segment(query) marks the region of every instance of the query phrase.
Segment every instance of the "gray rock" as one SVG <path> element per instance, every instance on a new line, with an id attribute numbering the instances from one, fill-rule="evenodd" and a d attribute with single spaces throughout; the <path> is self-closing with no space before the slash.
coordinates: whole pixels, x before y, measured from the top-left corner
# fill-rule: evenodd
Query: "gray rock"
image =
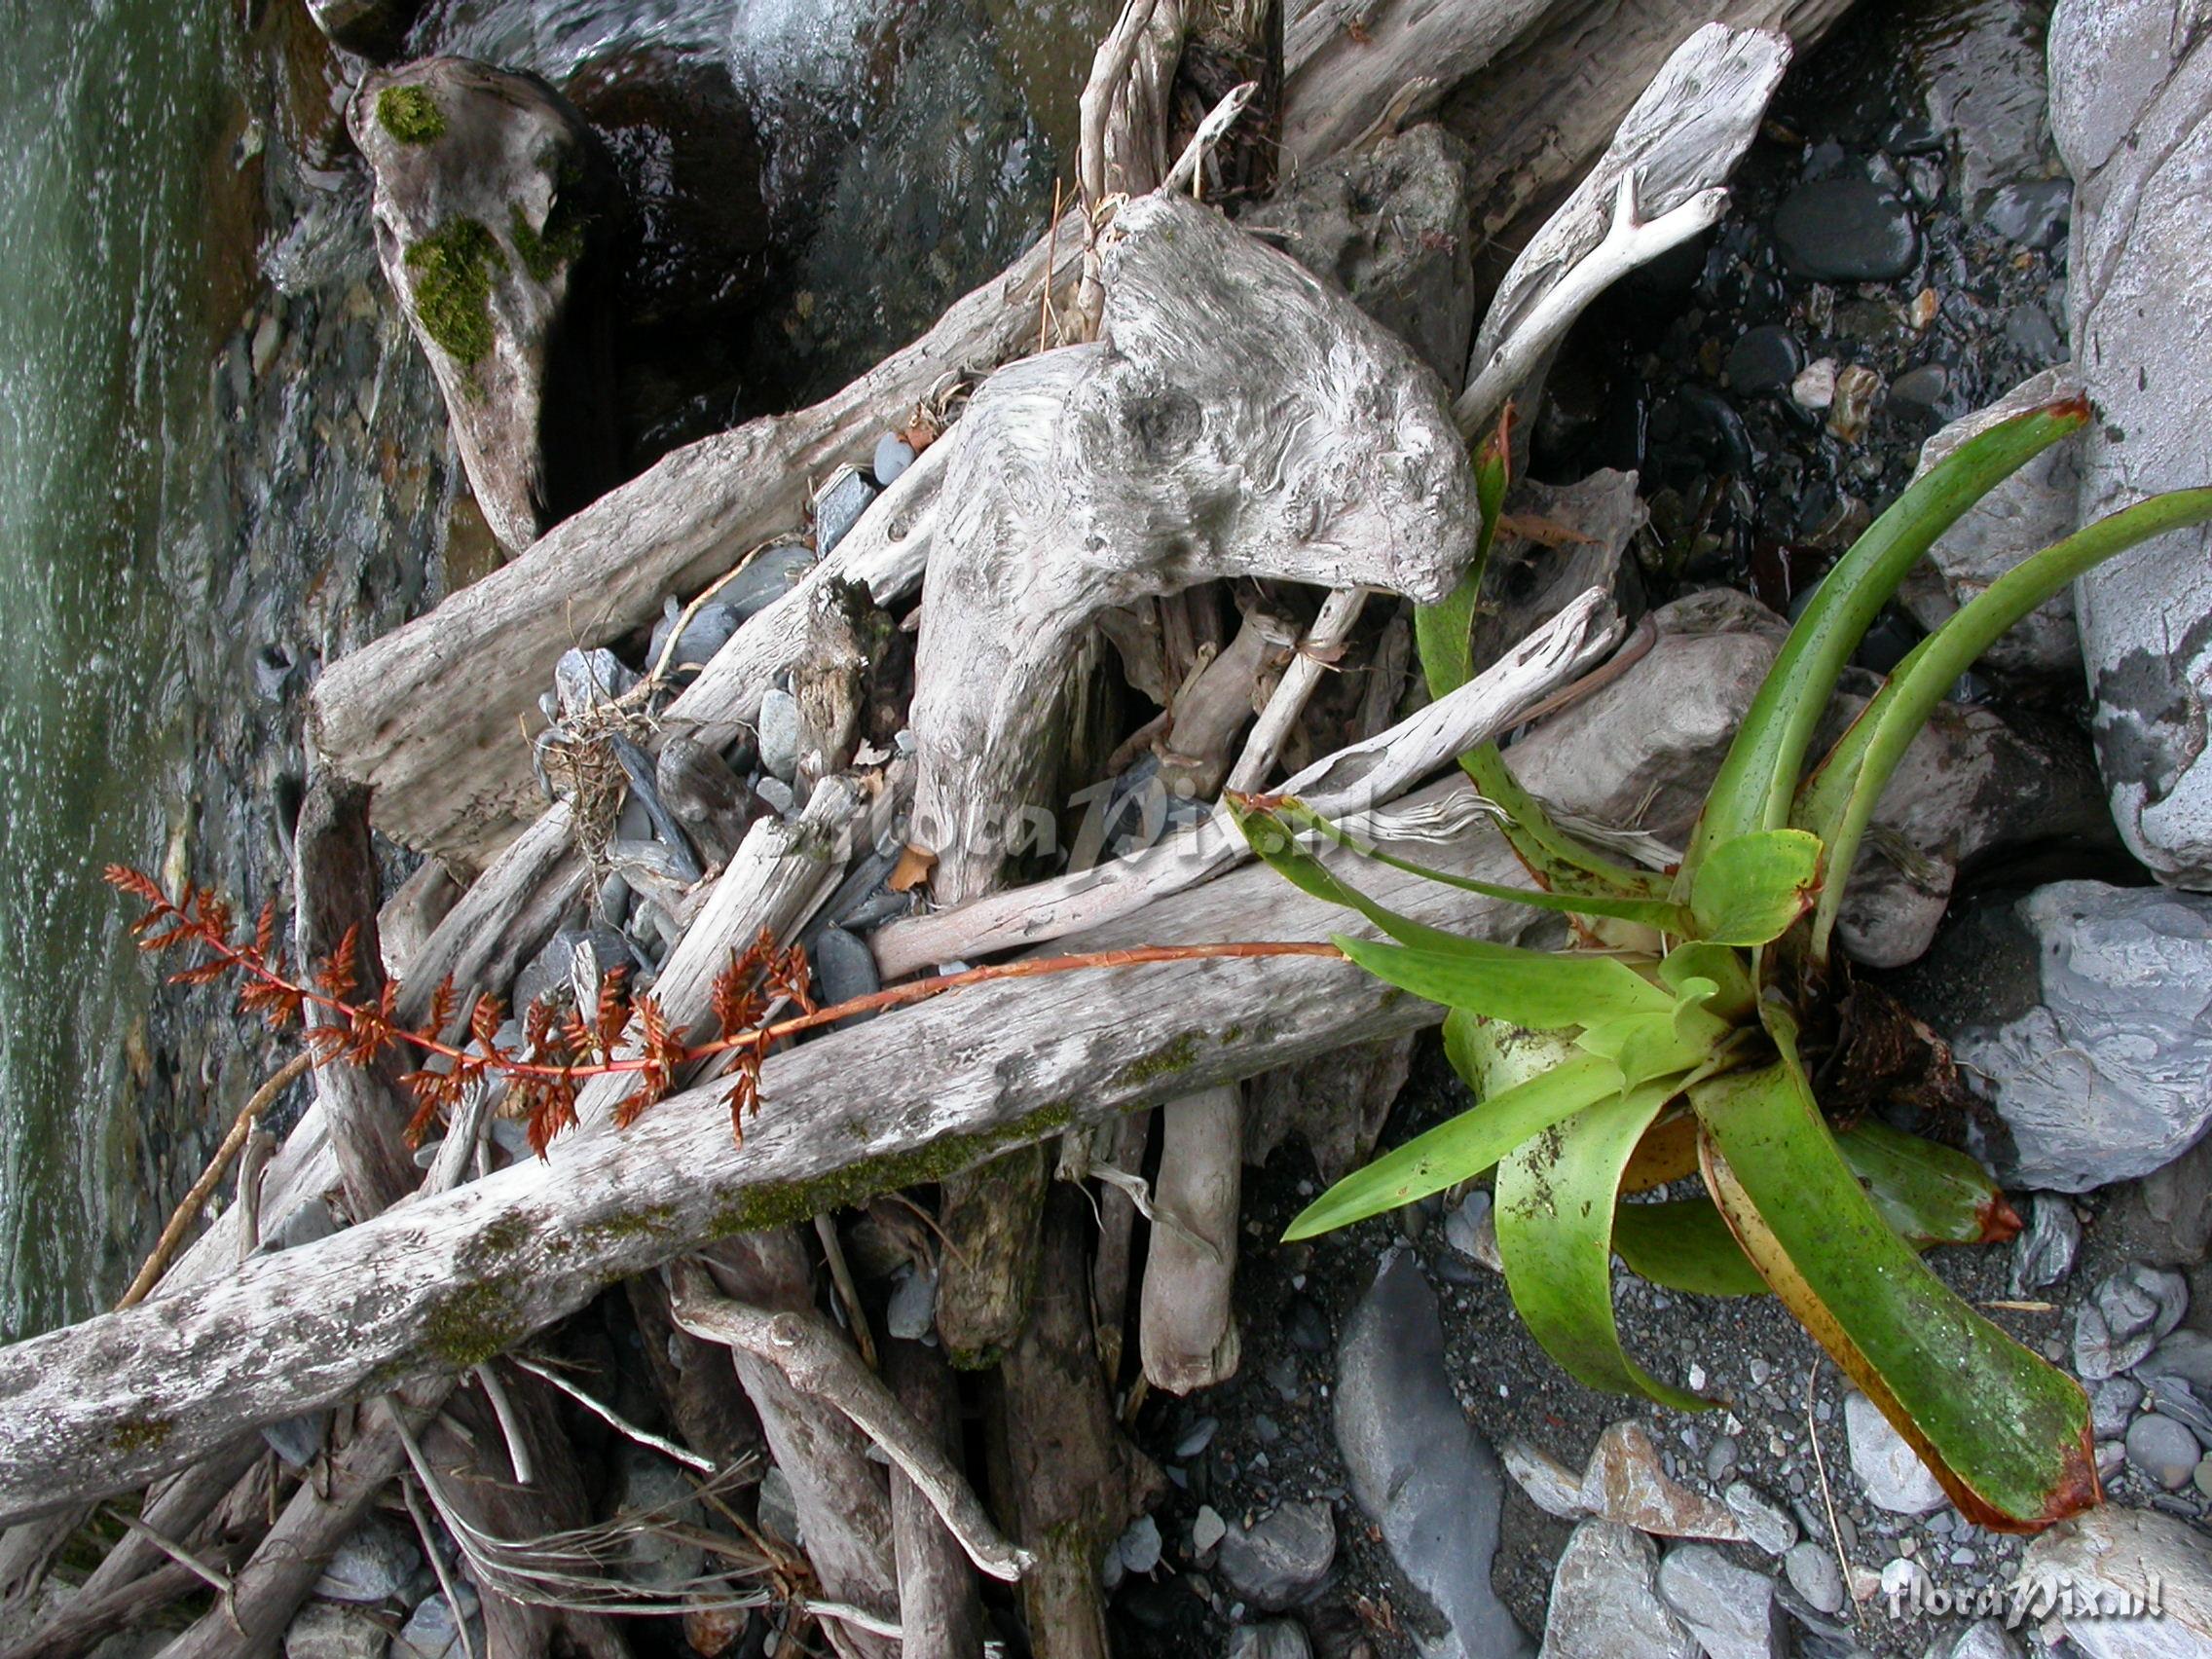
<path id="1" fill-rule="evenodd" d="M 1157 1524 L 1149 1514 L 1138 1518 L 1121 1535 L 1117 1543 L 1117 1552 L 1124 1571 L 1140 1575 L 1150 1573 L 1160 1565 L 1162 1549 L 1162 1540 Z"/>
<path id="2" fill-rule="evenodd" d="M 762 1477 L 757 1499 L 760 1524 L 774 1536 L 794 1543 L 802 1542 L 802 1532 L 798 1523 L 795 1502 L 789 1479 L 780 1468 L 770 1467 Z"/>
<path id="3" fill-rule="evenodd" d="M 813 567 L 817 560 L 813 551 L 801 543 L 792 542 L 771 546 L 754 557 L 752 561 L 721 589 L 719 599 L 737 612 L 741 621 L 749 620 L 793 588 Z"/>
<path id="4" fill-rule="evenodd" d="M 2191 1329 L 2181 1329 L 2169 1335 L 2134 1369 L 2138 1378 L 2149 1383 L 2161 1377 L 2176 1377 L 2186 1382 L 2200 1394 L 2212 1395 L 2212 1339 Z"/>
<path id="5" fill-rule="evenodd" d="M 1750 1541 L 1768 1555 L 1781 1556 L 1797 1542 L 1799 1530 L 1796 1521 L 1780 1505 L 1748 1482 L 1740 1480 L 1730 1484 L 1721 1494 L 1726 1506 L 1737 1518 Z"/>
<path id="6" fill-rule="evenodd" d="M 636 958 L 620 932 L 602 925 L 586 929 L 566 928 L 558 930 L 543 949 L 518 974 L 510 999 L 518 1012 L 571 984 L 579 948 L 588 945 L 600 977 L 617 966 L 632 967 Z"/>
<path id="7" fill-rule="evenodd" d="M 414 1537 L 391 1523 L 372 1518 L 341 1543 L 313 1587 L 313 1594 L 327 1601 L 369 1604 L 399 1595 L 424 1560 Z"/>
<path id="8" fill-rule="evenodd" d="M 1658 1550 L 1646 1536 L 1622 1524 L 1591 1519 L 1577 1526 L 1554 1571 L 1540 1659 L 1699 1659 L 1699 1644 L 1655 1589 Z"/>
<path id="9" fill-rule="evenodd" d="M 791 693 L 780 688 L 771 688 L 763 697 L 756 722 L 759 764 L 764 772 L 789 786 L 795 777 L 802 738 L 800 713 L 796 700 Z"/>
<path id="10" fill-rule="evenodd" d="M 910 1268 L 899 1273 L 886 1308 L 886 1330 L 894 1337 L 909 1341 L 920 1341 L 934 1330 L 935 1308 L 938 1278 L 936 1272 Z"/>
<path id="11" fill-rule="evenodd" d="M 1732 390 L 1745 394 L 1785 391 L 1805 366 L 1804 351 L 1796 337 L 1779 324 L 1766 324 L 1749 329 L 1731 348 L 1723 365 Z"/>
<path id="12" fill-rule="evenodd" d="M 878 485 L 886 489 L 910 466 L 915 459 L 915 451 L 905 440 L 896 433 L 887 432 L 880 437 L 873 453 L 870 469 Z"/>
<path id="13" fill-rule="evenodd" d="M 1227 1534 L 1227 1524 L 1211 1505 L 1201 1505 L 1194 1519 L 1192 1533 L 1192 1549 L 1196 1555 L 1203 1556 L 1212 1551 Z"/>
<path id="14" fill-rule="evenodd" d="M 1465 142 L 1432 123 L 1414 128 L 1341 160 L 1303 169 L 1244 221 L 1283 232 L 1282 247 L 1308 269 L 1342 285 L 1364 312 L 1406 341 L 1455 394 L 1464 384 L 1476 318 L 1469 198 L 1475 159 Z"/>
<path id="15" fill-rule="evenodd" d="M 593 706 L 618 698 L 637 685 L 639 677 L 606 647 L 582 648 L 571 647 L 556 661 L 555 676 L 557 706 L 563 719 L 572 719 Z"/>
<path id="16" fill-rule="evenodd" d="M 682 735 L 666 736 L 654 762 L 655 791 L 663 805 L 710 862 L 725 864 L 741 842 L 753 815 L 753 793 L 716 751 Z"/>
<path id="17" fill-rule="evenodd" d="M 1763 1574 L 1737 1566 L 1713 1545 L 1691 1543 L 1670 1550 L 1660 1564 L 1657 1576 L 1658 1591 L 1712 1659 L 1786 1659 L 1788 1640 L 1786 1616 L 1774 1599 L 1772 1581 Z"/>
<path id="18" fill-rule="evenodd" d="M 1828 280 L 1890 280 L 1908 274 L 1918 258 L 1919 236 L 1909 207 L 1895 195 L 1863 178 L 1836 177 L 1800 184 L 1776 209 L 1774 235 L 1788 264 L 1800 275 Z"/>
<path id="19" fill-rule="evenodd" d="M 460 1659 L 469 1648 L 462 1641 L 460 1624 L 442 1593 L 425 1598 L 414 1610 L 392 1642 L 389 1659 Z M 482 1650 L 476 1595 L 463 1583 L 456 1586 L 462 1616 L 468 1621 L 476 1651 Z"/>
<path id="20" fill-rule="evenodd" d="M 609 387 L 600 383 L 609 319 L 597 303 L 597 246 L 620 221 L 617 185 L 603 146 L 579 112 L 543 81 L 458 57 L 431 57 L 366 77 L 348 108 L 349 130 L 372 169 L 379 261 L 435 372 L 474 498 L 495 536 L 517 553 L 617 480 L 619 461 Z"/>
<path id="21" fill-rule="evenodd" d="M 2148 1392 L 2154 1408 L 2161 1415 L 2187 1426 L 2202 1445 L 2212 1446 L 2212 1410 L 2190 1382 L 2178 1376 L 2157 1376 L 2150 1380 Z"/>
<path id="22" fill-rule="evenodd" d="M 883 987 L 873 953 L 866 942 L 838 927 L 823 927 L 815 936 L 810 959 L 817 978 L 819 998 L 825 1007 L 871 994 Z M 873 1015 L 862 1014 L 846 1019 L 845 1025 L 861 1023 Z"/>
<path id="23" fill-rule="evenodd" d="M 1280 1611 L 1309 1601 L 1326 1582 L 1335 1558 L 1336 1538 L 1333 1515 L 1326 1502 L 1286 1502 L 1264 1516 L 1252 1527 L 1231 1526 L 1218 1546 L 1217 1572 L 1235 1595 L 1264 1610 Z"/>
<path id="24" fill-rule="evenodd" d="M 626 1443 L 621 1457 L 616 1514 L 626 1518 L 648 1518 L 693 1529 L 701 1528 L 706 1516 L 692 1485 L 676 1464 L 644 1447 Z M 625 1533 L 616 1558 L 616 1570 L 628 1583 L 651 1590 L 666 1590 L 698 1576 L 706 1563 L 706 1550 L 646 1527 Z"/>
<path id="25" fill-rule="evenodd" d="M 2212 1138 L 2207 1138 L 2124 1191 L 2119 1203 L 2105 1211 L 2105 1225 L 2122 1240 L 2125 1253 L 2132 1259 L 2163 1266 L 2193 1267 L 2202 1263 L 2212 1239 Z"/>
<path id="26" fill-rule="evenodd" d="M 2147 1325 L 2132 1333 L 2116 1335 L 2100 1309 L 2085 1303 L 2077 1309 L 2072 1348 L 2075 1372 L 2085 1381 L 2100 1381 L 2131 1368 L 2148 1355 L 2157 1341 Z"/>
<path id="27" fill-rule="evenodd" d="M 1897 1514 L 1919 1515 L 1936 1508 L 1946 1500 L 1941 1488 L 1915 1453 L 1865 1396 L 1854 1390 L 1845 1396 L 1845 1417 L 1852 1467 L 1871 1503 Z"/>
<path id="28" fill-rule="evenodd" d="M 1449 1209 L 1444 1215 L 1444 1232 L 1447 1242 L 1458 1253 L 1495 1271 L 1501 1271 L 1490 1190 L 1478 1187 Z"/>
<path id="29" fill-rule="evenodd" d="M 1433 1292 L 1410 1256 L 1389 1259 L 1346 1320 L 1339 1349 L 1334 1430 L 1356 1502 L 1383 1531 L 1385 1544 L 1408 1580 L 1438 1608 L 1463 1659 L 1506 1659 L 1527 1652 L 1527 1640 L 1491 1586 L 1491 1565 L 1496 1550 L 1503 1483 L 1497 1459 L 1461 1414 L 1445 1362 L 1443 1334 Z"/>
<path id="30" fill-rule="evenodd" d="M 1933 631 L 2011 567 L 2074 531 L 2081 486 L 2079 451 L 2064 442 L 2046 451 L 1985 495 L 1940 536 L 1900 588 L 1900 599 L 1921 626 Z M 2061 593 L 2044 604 L 1991 645 L 1984 660 L 2008 672 L 2079 673 L 2080 644 L 2071 593 Z M 1991 405 L 1949 424 L 1925 441 L 1920 455 L 1917 477 L 1995 423 L 2079 390 L 2067 371 L 2047 370 L 2028 380 Z"/>
<path id="31" fill-rule="evenodd" d="M 2091 1392 L 2092 1423 L 2095 1435 L 2100 1440 L 2115 1440 L 2122 1438 L 2146 1392 L 2144 1385 L 2129 1378 L 2116 1377 L 2100 1382 Z"/>
<path id="32" fill-rule="evenodd" d="M 2107 1504 L 2048 1530 L 2028 1544 L 2018 1579 L 2029 1595 L 2049 1597 L 2052 1605 L 2060 1592 L 2071 1589 L 2078 1604 L 2084 1594 L 2148 1599 L 2156 1585 L 2161 1613 L 2157 1619 L 2064 1615 L 2064 1632 L 2089 1659 L 2195 1659 L 2212 1650 L 2212 1538 L 2186 1522 L 2157 1512 L 2126 1509 Z"/>
<path id="33" fill-rule="evenodd" d="M 2173 1419 L 2153 1412 L 2136 1416 L 2125 1430 L 2124 1445 L 2128 1461 L 2166 1491 L 2176 1491 L 2190 1482 L 2203 1451 L 2194 1432 Z"/>
<path id="34" fill-rule="evenodd" d="M 309 1602 L 294 1618 L 284 1635 L 285 1659 L 384 1659 L 390 1647 L 390 1636 L 383 1621 L 364 1607 L 333 1602 Z"/>
<path id="35" fill-rule="evenodd" d="M 1226 1659 L 1311 1659 L 1312 1649 L 1303 1627 L 1293 1620 L 1277 1619 L 1236 1628 L 1232 1634 Z"/>
<path id="36" fill-rule="evenodd" d="M 2032 1196 L 2027 1225 L 2015 1240 L 2011 1282 L 2014 1293 L 2020 1295 L 2059 1284 L 2070 1272 L 2081 1241 L 2082 1227 L 2071 1200 L 2061 1195 L 2039 1193 Z"/>
<path id="37" fill-rule="evenodd" d="M 1982 1081 L 2013 1142 L 2011 1149 L 1990 1148 L 2007 1184 L 2078 1192 L 2150 1173 L 2190 1147 L 2212 1118 L 2212 1017 L 2198 988 L 2212 979 L 2212 899 L 2077 881 L 2041 887 L 2012 906 L 2013 916 L 2038 945 L 2038 1003 L 2021 1014 L 1959 1031 L 1952 1047 L 1963 1070 Z"/>
<path id="38" fill-rule="evenodd" d="M 1818 1612 L 1831 1614 L 1838 1612 L 1845 1604 L 1846 1590 L 1832 1551 L 1825 1544 L 1807 1539 L 1792 1546 L 1784 1557 L 1784 1569 L 1790 1586 Z"/>
<path id="39" fill-rule="evenodd" d="M 1978 1621 L 1960 1634 L 1947 1649 L 1942 1649 L 1942 1659 L 2020 1659 L 2021 1649 L 1996 1618 L 1986 1618 Z"/>
<path id="40" fill-rule="evenodd" d="M 856 468 L 840 469 L 825 488 L 815 503 L 815 531 L 817 556 L 827 556 L 853 527 L 880 494 L 880 490 Z"/>
<path id="41" fill-rule="evenodd" d="M 329 1413 L 313 1412 L 263 1425 L 260 1432 L 265 1442 L 288 1467 L 297 1470 L 307 1467 L 322 1450 Z"/>
<path id="42" fill-rule="evenodd" d="M 2204 431 L 2212 428 L 2212 366 L 2192 327 L 2175 326 L 2212 262 L 2212 221 L 2201 210 L 2201 182 L 2212 170 L 2212 36 L 2180 24 L 2173 0 L 2061 0 L 2049 21 L 2050 128 L 2077 187 L 2069 262 L 2073 355 L 2099 415 L 2080 440 L 2084 522 L 2154 491 L 2202 483 Z M 2076 585 L 2083 656 L 2095 700 L 2097 752 L 2120 831 L 2130 849 L 2164 881 L 2197 889 L 2212 883 L 2212 761 L 2204 754 L 2202 689 L 2212 672 L 2212 535 L 2201 529 L 2175 534 L 2091 572 Z"/>
<path id="43" fill-rule="evenodd" d="M 2188 1283 L 2182 1274 L 2142 1264 L 2131 1264 L 2102 1280 L 2092 1294 L 2111 1330 L 2131 1333 L 2148 1329 L 2155 1340 L 2163 1338 L 2180 1325 L 2189 1306 Z"/>
<path id="44" fill-rule="evenodd" d="M 719 600 L 700 606 L 687 622 L 682 622 L 682 608 L 672 596 L 664 605 L 664 614 L 652 631 L 645 658 L 647 669 L 659 668 L 667 675 L 703 668 L 732 638 L 745 619 L 735 606 Z M 661 664 L 663 651 L 668 649 L 672 635 L 675 643 L 666 665 Z"/>

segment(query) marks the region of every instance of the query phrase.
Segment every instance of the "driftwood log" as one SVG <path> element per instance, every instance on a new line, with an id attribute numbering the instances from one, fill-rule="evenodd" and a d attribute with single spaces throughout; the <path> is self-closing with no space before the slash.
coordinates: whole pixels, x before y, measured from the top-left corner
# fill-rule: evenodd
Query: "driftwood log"
<path id="1" fill-rule="evenodd" d="M 14 1520 L 131 1488 L 195 1460 L 241 1430 L 320 1407 L 418 1368 L 470 1367 L 579 1306 L 601 1286 L 710 1238 L 797 1221 L 875 1191 L 934 1178 L 1089 1118 L 1256 1073 L 1350 1043 L 1419 1027 L 1433 1012 L 1385 995 L 1343 964 L 1311 959 L 1202 961 L 981 986 L 813 1041 L 767 1061 L 763 1110 L 741 1148 L 732 1145 L 719 1087 L 697 1088 L 661 1103 L 626 1131 L 591 1124 L 555 1145 L 550 1161 L 516 1164 L 444 1197 L 414 1201 L 348 1231 L 0 1353 L 0 1520 Z M 1235 939 L 1317 939 L 1344 925 L 1342 914 L 1286 892 L 1271 871 L 1247 867 L 1096 936 L 1099 946 Z M 1378 888 L 1419 913 L 1494 927 L 1519 923 L 1427 883 Z M 1470 836 L 1443 851 L 1509 880 L 1516 866 L 1490 836 Z M 1641 760 L 1620 752 L 1597 762 L 1600 780 Z M 1548 679 L 1554 683 L 1580 665 L 1569 657 Z"/>

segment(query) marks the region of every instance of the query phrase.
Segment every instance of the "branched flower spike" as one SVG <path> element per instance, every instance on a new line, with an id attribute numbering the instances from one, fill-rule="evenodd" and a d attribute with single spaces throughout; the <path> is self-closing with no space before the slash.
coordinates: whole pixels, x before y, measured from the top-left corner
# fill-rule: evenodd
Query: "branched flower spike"
<path id="1" fill-rule="evenodd" d="M 1235 943 L 1150 947 L 1014 962 L 915 981 L 824 1009 L 810 991 L 810 968 L 802 946 L 780 946 L 765 930 L 716 977 L 709 1001 L 719 1035 L 688 1047 L 652 995 L 630 995 L 621 971 L 604 976 L 589 1014 L 539 999 L 523 1012 L 521 1048 L 500 1044 L 505 1015 L 498 997 L 476 996 L 466 1012 L 466 1029 L 451 1039 L 461 1000 L 450 978 L 438 985 L 420 1027 L 399 1022 L 397 983 L 387 980 L 373 1001 L 358 1001 L 360 931 L 350 928 L 328 958 L 295 978 L 281 966 L 275 906 L 263 907 L 250 940 L 232 938 L 232 912 L 219 898 L 189 884 L 173 901 L 153 877 L 125 866 L 109 866 L 104 878 L 146 907 L 132 930 L 147 952 L 198 948 L 205 957 L 170 975 L 171 982 L 203 985 L 235 972 L 242 980 L 239 1006 L 276 1030 L 300 1022 L 315 1064 L 368 1065 L 398 1050 L 420 1056 L 422 1064 L 399 1079 L 417 1105 L 406 1135 L 416 1145 L 475 1088 L 505 1083 L 504 1115 L 524 1121 L 530 1145 L 542 1159 L 554 1138 L 576 1124 L 580 1085 L 598 1076 L 623 1074 L 637 1081 L 613 1115 L 623 1128 L 673 1091 L 682 1071 L 700 1061 L 723 1059 L 730 1069 L 726 1093 L 734 1137 L 743 1144 L 743 1119 L 760 1109 L 762 1066 L 772 1045 L 854 1014 L 897 1007 L 974 984 L 1075 970 L 1220 957 L 1340 954 L 1332 944 Z"/>

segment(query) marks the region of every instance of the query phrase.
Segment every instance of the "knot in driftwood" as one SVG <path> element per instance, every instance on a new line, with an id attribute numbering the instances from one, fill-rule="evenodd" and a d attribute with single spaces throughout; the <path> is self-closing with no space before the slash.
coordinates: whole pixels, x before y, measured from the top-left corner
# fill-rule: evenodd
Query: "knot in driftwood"
<path id="1" fill-rule="evenodd" d="M 1335 588 L 1374 585 L 1429 602 L 1445 597 L 1472 553 L 1477 518 L 1470 466 L 1440 385 L 1405 346 L 1303 269 L 1185 198 L 1155 194 L 1122 209 L 1106 263 L 1108 293 L 1101 341 L 1044 353 L 1003 370 L 976 393 L 947 474 L 924 595 L 913 719 L 920 754 L 916 840 L 937 852 L 936 896 L 953 903 L 991 887 L 1050 777 L 1071 659 L 1100 611 L 1227 575 L 1288 579 Z"/>

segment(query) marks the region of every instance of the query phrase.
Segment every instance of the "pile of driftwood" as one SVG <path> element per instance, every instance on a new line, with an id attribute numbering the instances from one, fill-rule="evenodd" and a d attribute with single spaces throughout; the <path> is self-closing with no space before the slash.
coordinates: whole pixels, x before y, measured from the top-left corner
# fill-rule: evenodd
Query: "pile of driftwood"
<path id="1" fill-rule="evenodd" d="M 303 959 L 381 932 L 370 821 L 434 855 L 381 911 L 402 1018 L 446 981 L 500 997 L 590 895 L 572 800 L 540 811 L 527 744 L 516 737 L 555 660 L 649 625 L 664 594 L 702 592 L 749 550 L 801 526 L 808 477 L 861 453 L 951 374 L 975 383 L 962 412 L 802 581 L 746 624 L 659 716 L 660 739 L 720 750 L 741 737 L 787 676 L 804 711 L 803 808 L 728 835 L 732 850 L 682 902 L 653 994 L 679 1029 L 703 1025 L 721 966 L 763 931 L 791 940 L 862 866 L 903 855 L 927 910 L 877 928 L 868 943 L 887 980 L 1047 942 L 1083 951 L 1137 943 L 1322 939 L 1344 920 L 1246 861 L 1217 813 L 1131 852 L 1037 881 L 1020 855 L 1071 785 L 1090 785 L 1143 751 L 1206 808 L 1223 790 L 1286 787 L 1423 859 L 1491 881 L 1516 878 L 1452 757 L 1535 722 L 1509 752 L 1523 780 L 1562 811 L 1664 831 L 1686 801 L 1648 711 L 1655 675 L 1677 734 L 1701 717 L 1723 738 L 1772 644 L 1738 619 L 1692 609 L 1623 639 L 1611 578 L 1635 518 L 1631 479 L 1530 511 L 1576 534 L 1512 546 L 1482 630 L 1492 666 L 1445 700 L 1404 714 L 1412 679 L 1405 602 L 1442 598 L 1465 567 L 1476 522 L 1467 443 L 1538 375 L 1587 301 L 1638 263 L 1708 227 L 1788 56 L 1782 35 L 1709 24 L 1661 4 L 1292 7 L 1275 73 L 1177 125 L 1184 0 L 1130 0 L 1083 96 L 1082 203 L 1004 276 L 828 402 L 677 453 L 549 532 L 516 562 L 327 673 L 315 694 L 318 767 L 297 836 L 298 946 Z M 971 1655 L 982 1649 L 981 1578 L 1015 1584 L 1037 1652 L 1105 1651 L 1099 1553 L 1161 1491 L 1121 1409 L 1133 1387 L 1187 1391 L 1237 1363 L 1233 1313 L 1241 1161 L 1298 1128 L 1326 1171 L 1369 1147 L 1401 1081 L 1409 1034 L 1435 1016 L 1338 960 L 1188 961 L 980 986 L 809 1039 L 767 1062 L 759 1116 L 737 1145 L 711 1077 L 621 1129 L 608 1080 L 585 1090 L 580 1124 L 538 1161 L 452 1124 L 425 1175 L 394 1077 L 333 1064 L 273 1156 L 248 1157 L 233 1202 L 150 1290 L 107 1316 L 0 1350 L 0 1591 L 18 1600 L 110 1498 L 144 1491 L 120 1542 L 16 1653 L 85 1652 L 105 1634 L 212 1585 L 216 1602 L 169 1656 L 273 1652 L 323 1563 L 394 1484 L 426 1530 L 442 1527 L 482 1593 L 491 1651 L 624 1653 L 621 1614 L 684 1614 L 709 1652 L 772 1599 L 847 1654 Z M 1579 175 L 1499 283 L 1478 331 L 1470 274 L 1453 361 L 1434 368 L 1325 280 L 1193 196 L 1240 124 L 1279 135 L 1284 166 L 1322 176 L 1400 137 L 1448 92 L 1493 69 L 1470 241 L 1517 224 Z M 561 1413 L 612 1409 L 552 1357 L 552 1327 L 610 1290 L 628 1299 L 667 1433 L 621 1426 L 695 1470 L 710 1505 L 730 1517 L 697 1581 L 646 1597 L 606 1570 L 619 1535 L 590 1525 Z M 1510 938 L 1523 914 L 1378 868 L 1362 877 L 1415 915 Z M 873 674 L 855 603 L 916 629 L 910 680 Z M 750 1488 L 769 1457 L 788 1482 L 804 1556 L 757 1528 Z M 932 1343 L 887 1334 L 890 1276 L 934 1286 Z M 897 696 L 910 752 L 863 747 L 867 697 Z M 1817 32 L 1838 0 L 1750 7 L 1753 21 Z M 964 1397 L 984 1411 L 987 1505 L 962 1451 Z M 1133 737 L 1101 686 L 1135 688 L 1161 707 Z"/>

